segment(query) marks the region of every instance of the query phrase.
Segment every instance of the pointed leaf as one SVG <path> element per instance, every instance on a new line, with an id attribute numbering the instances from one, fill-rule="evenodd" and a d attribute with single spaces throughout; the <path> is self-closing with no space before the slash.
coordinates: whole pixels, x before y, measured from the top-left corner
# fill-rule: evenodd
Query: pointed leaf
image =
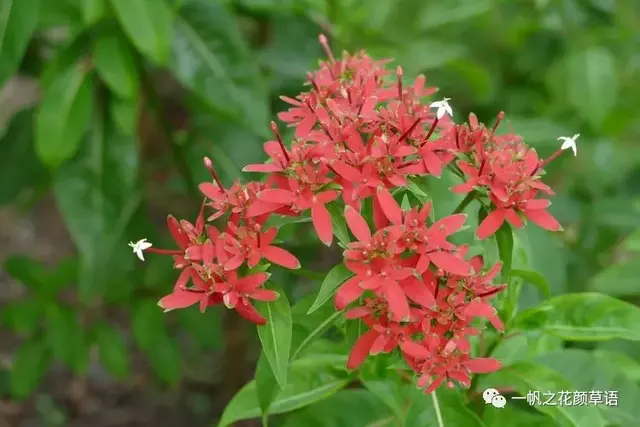
<path id="1" fill-rule="evenodd" d="M 158 64 L 163 65 L 168 61 L 172 36 L 172 13 L 165 1 L 155 0 L 111 0 L 111 4 L 123 30 L 138 50 Z"/>
<path id="2" fill-rule="evenodd" d="M 346 356 L 338 355 L 317 355 L 292 362 L 291 367 L 290 377 L 284 390 L 279 391 L 276 397 L 271 404 L 270 413 L 275 415 L 296 410 L 327 398 L 346 386 L 350 380 L 344 368 Z M 229 403 L 225 409 L 218 425 L 220 427 L 227 427 L 240 420 L 256 418 L 261 415 L 255 381 L 251 381 L 238 392 Z"/>
<path id="3" fill-rule="evenodd" d="M 138 96 L 139 82 L 136 66 L 135 54 L 132 50 L 127 40 L 122 37 L 117 33 L 108 33 L 100 36 L 95 43 L 93 59 L 97 71 L 100 76 L 113 92 L 125 99 L 134 99 Z"/>
<path id="4" fill-rule="evenodd" d="M 336 292 L 341 285 L 354 274 L 343 264 L 338 264 L 331 269 L 323 281 L 315 301 L 309 309 L 308 314 L 311 314 L 325 304 Z"/>
<path id="5" fill-rule="evenodd" d="M 57 167 L 75 155 L 79 148 L 83 137 L 88 128 L 91 109 L 92 95 L 91 80 L 85 64 L 78 63 L 53 77 L 50 86 L 45 88 L 43 98 L 37 113 L 35 125 L 35 139 L 37 155 L 43 163 L 51 167 Z"/>
<path id="6" fill-rule="evenodd" d="M 281 388 L 284 388 L 287 383 L 287 375 L 291 345 L 292 337 L 292 320 L 291 309 L 286 294 L 283 289 L 269 282 L 268 288 L 277 291 L 279 295 L 278 299 L 272 302 L 268 302 L 255 304 L 267 321 L 267 325 L 257 326 L 258 333 L 262 348 L 277 381 Z"/>
<path id="7" fill-rule="evenodd" d="M 38 22 L 41 0 L 4 0 L 0 5 L 0 87 L 3 87 L 6 80 L 12 76 L 20 64 L 22 60 L 34 30 Z"/>
<path id="8" fill-rule="evenodd" d="M 631 304 L 603 294 L 587 292 L 557 296 L 537 306 L 522 312 L 514 319 L 514 326 L 526 329 L 539 329 L 568 341 L 604 341 L 617 338 L 640 342 L 640 329 L 636 326 L 640 325 L 640 308 Z"/>
<path id="9" fill-rule="evenodd" d="M 178 13 L 173 40 L 173 59 L 170 63 L 170 67 L 179 81 L 194 92 L 209 107 L 217 112 L 243 124 L 258 134 L 266 136 L 269 111 L 266 86 L 259 71 L 257 63 L 236 23 L 235 19 L 220 2 L 207 2 L 196 0 L 185 0 Z"/>

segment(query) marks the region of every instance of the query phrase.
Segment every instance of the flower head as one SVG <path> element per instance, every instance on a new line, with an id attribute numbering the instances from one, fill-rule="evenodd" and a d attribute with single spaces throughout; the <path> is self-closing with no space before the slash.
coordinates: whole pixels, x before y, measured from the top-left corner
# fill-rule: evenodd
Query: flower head
<path id="1" fill-rule="evenodd" d="M 133 249 L 133 253 L 137 255 L 137 256 L 140 260 L 144 261 L 143 251 L 144 251 L 152 246 L 153 245 L 149 242 L 148 242 L 146 238 L 144 238 L 140 240 L 134 243 L 135 242 L 129 242 L 129 246 Z"/>
<path id="2" fill-rule="evenodd" d="M 451 107 L 448 102 L 451 98 L 445 98 L 440 101 L 437 101 L 430 104 L 430 108 L 437 108 L 437 110 L 436 115 L 437 119 L 441 119 L 446 114 L 450 115 L 448 116 L 453 116 L 453 112 Z"/>
<path id="3" fill-rule="evenodd" d="M 575 134 L 571 137 L 560 137 L 556 138 L 560 141 L 564 141 L 563 142 L 561 146 L 561 150 L 565 150 L 571 148 L 574 154 L 574 156 L 577 156 L 577 150 L 576 141 L 580 134 Z"/>

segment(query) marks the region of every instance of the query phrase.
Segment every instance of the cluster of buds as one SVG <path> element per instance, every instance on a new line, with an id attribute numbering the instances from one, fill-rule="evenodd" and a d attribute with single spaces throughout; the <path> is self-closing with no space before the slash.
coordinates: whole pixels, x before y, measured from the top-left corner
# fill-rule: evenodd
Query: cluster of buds
<path id="1" fill-rule="evenodd" d="M 374 61 L 363 52 L 335 59 L 323 35 L 319 40 L 329 59 L 307 77 L 310 90 L 293 98 L 282 97 L 291 107 L 277 117 L 296 130 L 294 140 L 286 145 L 275 123 L 271 123 L 274 139 L 263 144 L 269 162 L 246 166 L 243 171 L 267 174 L 263 182 L 236 183 L 225 189 L 208 158 L 204 161 L 214 180 L 199 185 L 205 199 L 195 224 L 169 217 L 168 226 L 179 250 L 158 250 L 145 240 L 129 244 L 142 260 L 144 251 L 173 255 L 175 268 L 182 270 L 171 293 L 160 300 L 159 305 L 167 311 L 199 303 L 201 311 L 210 305 L 224 304 L 256 324 L 266 323 L 250 300 L 271 301 L 279 296 L 263 286 L 270 276 L 263 269 L 267 262 L 291 269 L 301 266 L 294 255 L 272 244 L 278 231 L 265 225 L 272 216 L 296 217 L 309 214 L 319 240 L 330 247 L 335 232 L 328 204 L 343 205 L 345 221 L 356 240 L 346 245 L 343 264 L 354 274 L 336 292 L 335 305 L 349 319 L 359 319 L 369 328 L 356 340 L 348 359 L 348 368 L 357 368 L 368 356 L 398 350 L 419 377 L 418 384 L 430 393 L 444 381 L 451 387 L 454 381 L 468 387 L 471 373 L 488 373 L 501 367 L 498 361 L 487 358 L 471 358 L 468 337 L 481 333 L 471 322 L 482 317 L 500 331 L 503 326 L 489 300 L 507 286 L 493 283 L 502 265 L 485 266 L 481 256 L 468 258 L 468 246 L 452 244 L 447 238 L 463 228 L 468 217 L 460 212 L 432 221 L 432 203 L 412 208 L 401 208 L 394 197 L 395 190 L 406 187 L 412 176 L 440 176 L 447 167 L 465 181 L 451 189 L 454 193 L 469 193 L 483 204 L 488 213 L 475 234 L 483 240 L 495 233 L 505 221 L 519 228 L 528 220 L 553 232 L 562 227 L 547 211 L 550 201 L 537 196 L 554 192 L 540 180 L 545 165 L 569 147 L 576 153 L 575 138 L 561 137 L 563 147 L 544 161 L 515 134 L 496 135 L 503 113 L 491 128 L 482 125 L 472 114 L 466 124 L 455 125 L 449 99 L 424 104 L 438 89 L 425 86 L 426 79 L 419 75 L 411 85 L 404 85 L 401 66 L 393 73 L 385 68 L 386 61 Z M 362 214 L 363 200 L 371 199 L 372 213 L 371 227 Z M 225 219 L 222 230 L 209 223 Z M 212 211 L 205 222 L 205 209 Z"/>

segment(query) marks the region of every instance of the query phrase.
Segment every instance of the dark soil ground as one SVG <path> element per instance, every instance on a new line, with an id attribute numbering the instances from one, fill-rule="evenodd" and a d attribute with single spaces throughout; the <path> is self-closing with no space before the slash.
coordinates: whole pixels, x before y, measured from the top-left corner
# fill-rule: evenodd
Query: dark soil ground
<path id="1" fill-rule="evenodd" d="M 96 353 L 92 351 L 92 363 L 86 378 L 76 379 L 66 370 L 59 366 L 52 369 L 36 393 L 25 402 L 14 402 L 0 399 L 0 427 L 141 427 L 145 426 L 172 427 L 189 426 L 193 427 L 210 426 L 225 403 L 226 398 L 214 387 L 205 387 L 201 385 L 184 384 L 173 390 L 161 390 L 154 386 L 142 357 L 137 356 L 133 364 L 133 373 L 126 382 L 117 382 L 107 375 L 97 361 Z M 29 213 L 23 213 L 7 208 L 0 210 L 0 262 L 8 255 L 14 253 L 26 253 L 37 259 L 52 264 L 74 250 L 52 200 L 45 199 Z M 20 343 L 19 339 L 5 330 L 0 329 L 0 368 L 10 368 L 13 354 Z M 20 297 L 25 290 L 2 271 L 0 275 L 0 311 L 7 302 Z"/>

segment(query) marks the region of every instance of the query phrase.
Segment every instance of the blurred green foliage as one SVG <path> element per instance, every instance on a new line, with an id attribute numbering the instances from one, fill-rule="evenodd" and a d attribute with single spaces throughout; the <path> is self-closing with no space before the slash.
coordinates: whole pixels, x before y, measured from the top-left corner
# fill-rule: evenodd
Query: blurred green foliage
<path id="1" fill-rule="evenodd" d="M 44 194 L 52 193 L 78 254 L 50 268 L 22 253 L 6 258 L 3 270 L 27 288 L 26 296 L 0 307 L 1 326 L 24 339 L 14 356 L 6 392 L 15 398 L 29 398 L 52 363 L 62 363 L 78 376 L 86 375 L 91 348 L 97 348 L 102 365 L 115 377 L 126 381 L 131 374 L 130 353 L 137 347 L 162 383 L 177 384 L 185 375 L 185 350 L 174 337 L 177 329 L 196 345 L 189 352 L 214 352 L 224 344 L 219 311 L 211 310 L 203 317 L 195 309 L 164 317 L 155 302 L 170 290 L 174 275 L 169 260 L 150 259 L 139 265 L 125 243 L 145 236 L 159 246 L 168 240 L 163 227 L 156 227 L 150 211 L 196 215 L 195 184 L 209 179 L 200 159 L 206 155 L 215 160 L 226 185 L 239 178 L 242 165 L 262 161 L 261 143 L 268 137 L 268 122 L 283 105 L 278 96 L 299 93 L 305 74 L 323 54 L 316 39 L 321 31 L 329 36 L 335 51 L 366 49 L 371 56 L 395 58 L 410 78 L 421 72 L 453 103 L 458 121 L 472 111 L 489 123 L 500 110 L 508 115 L 502 130 L 512 129 L 547 157 L 559 146 L 556 137 L 580 133 L 577 159 L 565 154 L 551 166 L 549 179 L 557 193 L 551 210 L 567 230 L 559 237 L 534 228 L 517 237 L 512 275 L 537 287 L 523 287 L 520 304 L 535 311 L 519 313 L 523 328 L 532 330 L 518 339 L 503 342 L 495 351 L 514 364 L 496 375 L 515 377 L 519 393 L 534 389 L 619 390 L 621 407 L 573 414 L 575 408 L 554 408 L 541 414 L 510 405 L 503 416 L 487 412 L 481 421 L 455 391 L 444 391 L 440 397 L 446 425 L 502 426 L 513 415 L 525 425 L 635 426 L 640 416 L 636 403 L 640 392 L 640 337 L 618 313 L 627 312 L 609 300 L 598 299 L 597 307 L 566 299 L 565 293 L 592 291 L 614 296 L 636 305 L 640 300 L 640 105 L 640 3 L 634 0 L 428 0 L 0 0 L 0 86 L 11 83 L 12 76 L 26 76 L 36 80 L 42 94 L 34 108 L 0 108 L 0 204 L 29 210 Z M 366 389 L 343 389 L 352 379 L 344 370 L 344 358 L 332 347 L 324 354 L 300 349 L 289 370 L 285 390 L 264 390 L 272 396 L 256 396 L 256 382 L 248 383 L 226 409 L 221 424 L 260 416 L 266 401 L 272 415 L 304 408 L 281 420 L 285 426 L 392 425 L 399 412 L 407 426 L 434 425 L 433 405 L 405 384 L 381 383 L 375 375 L 361 377 Z M 294 342 L 322 325 L 306 318 L 296 320 L 296 300 L 320 284 L 316 277 L 302 279 L 283 274 L 279 279 L 292 299 Z M 308 224 L 287 225 L 281 237 L 305 265 L 321 257 L 305 230 Z M 448 192 L 445 177 L 441 187 L 429 189 L 438 209 L 459 203 Z M 536 333 L 542 315 L 559 321 L 554 342 Z M 265 354 L 271 367 L 284 362 L 265 347 Z M 553 296 L 543 314 L 536 312 L 547 291 Z M 111 311 L 124 312 L 125 324 L 112 321 Z M 262 341 L 278 342 L 273 331 L 259 334 Z M 562 341 L 585 341 L 563 350 Z M 317 266 L 327 273 L 332 261 Z M 482 379 L 488 387 L 495 383 L 490 376 Z M 581 331 L 591 321 L 592 330 Z"/>

